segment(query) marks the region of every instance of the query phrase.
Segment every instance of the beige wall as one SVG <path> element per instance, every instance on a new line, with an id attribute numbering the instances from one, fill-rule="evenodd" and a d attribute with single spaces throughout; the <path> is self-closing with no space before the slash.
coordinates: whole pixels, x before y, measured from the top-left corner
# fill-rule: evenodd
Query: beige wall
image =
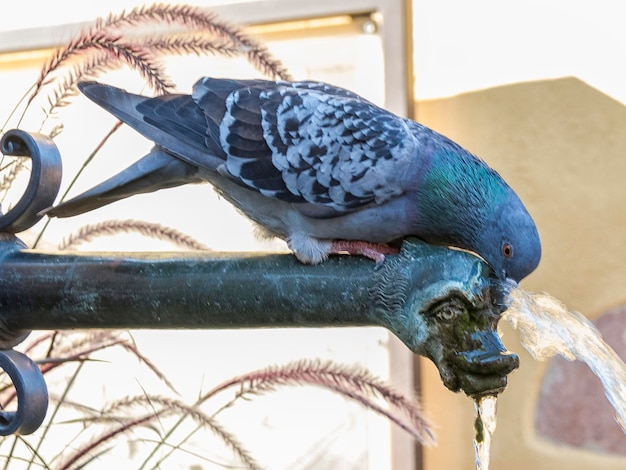
<path id="1" fill-rule="evenodd" d="M 604 310 L 626 301 L 626 247 L 624 243 L 626 226 L 626 107 L 577 79 L 564 78 L 556 80 L 522 83 L 474 92 L 449 98 L 416 103 L 417 120 L 453 139 L 485 160 L 505 178 L 518 193 L 535 219 L 542 239 L 543 255 L 539 268 L 521 284 L 525 289 L 549 292 L 592 319 Z M 533 425 L 538 388 L 547 364 L 535 361 L 522 349 L 515 333 L 506 324 L 503 340 L 509 349 L 520 354 L 521 368 L 511 375 L 508 389 L 501 395 L 498 406 L 498 424 L 492 451 L 492 470 L 507 469 L 595 469 L 599 470 L 626 468 L 626 458 L 599 454 L 559 445 L 537 436 Z M 425 469 L 473 469 L 472 432 L 472 402 L 463 395 L 451 393 L 445 390 L 434 367 L 423 360 L 422 393 L 424 406 L 438 427 L 439 446 L 425 451 Z"/>

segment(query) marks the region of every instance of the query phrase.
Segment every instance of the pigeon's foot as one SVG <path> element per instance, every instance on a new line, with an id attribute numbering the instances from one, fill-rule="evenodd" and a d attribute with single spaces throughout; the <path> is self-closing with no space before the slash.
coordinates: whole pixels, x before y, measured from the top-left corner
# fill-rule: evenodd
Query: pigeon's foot
<path id="1" fill-rule="evenodd" d="M 397 254 L 401 251 L 399 249 L 385 244 L 380 244 L 362 241 L 344 240 L 334 240 L 331 245 L 329 254 L 347 253 L 353 255 L 360 255 L 366 257 L 375 261 L 377 266 L 381 265 L 384 261 L 387 254 Z"/>
<path id="2" fill-rule="evenodd" d="M 384 244 L 353 240 L 331 240 L 314 238 L 300 232 L 295 232 L 285 238 L 289 247 L 294 253 L 298 260 L 306 264 L 317 264 L 324 261 L 331 254 L 341 254 L 360 255 L 375 261 L 377 267 L 383 263 L 386 255 L 400 253 L 399 248 L 394 247 Z"/>
<path id="3" fill-rule="evenodd" d="M 330 252 L 332 245 L 329 240 L 321 240 L 300 232 L 295 232 L 286 236 L 286 241 L 289 247 L 294 253 L 297 259 L 304 264 L 318 264 L 325 260 Z"/>

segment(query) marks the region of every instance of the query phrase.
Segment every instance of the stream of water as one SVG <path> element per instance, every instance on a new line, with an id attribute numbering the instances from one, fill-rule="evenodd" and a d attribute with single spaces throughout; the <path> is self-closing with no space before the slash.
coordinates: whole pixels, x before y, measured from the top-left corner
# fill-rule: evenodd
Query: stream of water
<path id="1" fill-rule="evenodd" d="M 503 315 L 515 329 L 519 331 L 523 346 L 532 354 L 535 359 L 542 360 L 559 354 L 569 360 L 578 360 L 585 362 L 602 383 L 606 395 L 616 412 L 616 419 L 626 434 L 626 365 L 610 346 L 604 342 L 600 333 L 590 321 L 578 312 L 568 310 L 563 303 L 548 294 L 528 292 L 514 287 L 509 294 L 510 305 Z"/>
<path id="2" fill-rule="evenodd" d="M 474 438 L 474 443 L 475 465 L 476 470 L 488 470 L 489 464 L 491 441 L 496 425 L 496 410 L 497 396 L 490 396 L 482 397 L 474 399 L 474 410 L 475 418 L 474 429 L 475 433 Z"/>
<path id="3" fill-rule="evenodd" d="M 515 330 L 519 331 L 522 344 L 536 360 L 543 360 L 559 354 L 569 360 L 579 360 L 586 363 L 602 383 L 607 397 L 616 412 L 615 418 L 626 434 L 626 365 L 608 344 L 602 338 L 601 334 L 589 320 L 578 312 L 568 310 L 562 302 L 548 294 L 528 292 L 513 286 L 508 295 L 509 306 L 503 315 Z M 496 425 L 496 397 L 475 398 L 475 433 L 474 444 L 476 464 L 476 470 L 488 470 L 491 438 Z"/>

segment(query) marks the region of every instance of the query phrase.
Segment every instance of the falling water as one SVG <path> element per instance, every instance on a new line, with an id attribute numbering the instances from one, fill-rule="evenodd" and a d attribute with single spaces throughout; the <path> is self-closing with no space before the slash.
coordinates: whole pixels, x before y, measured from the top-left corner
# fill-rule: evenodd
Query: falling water
<path id="1" fill-rule="evenodd" d="M 515 330 L 519 331 L 522 344 L 537 360 L 543 360 L 559 354 L 569 360 L 579 360 L 586 363 L 601 381 L 608 399 L 616 411 L 616 420 L 626 434 L 626 365 L 609 345 L 605 343 L 596 327 L 586 318 L 578 312 L 568 310 L 564 304 L 557 299 L 547 294 L 529 292 L 507 284 L 508 307 L 503 315 Z M 489 462 L 491 438 L 496 426 L 496 396 L 479 397 L 474 400 L 475 414 L 475 430 L 474 445 L 476 470 L 488 470 Z"/>
<path id="2" fill-rule="evenodd" d="M 519 331 L 523 346 L 537 359 L 542 360 L 559 354 L 570 360 L 577 359 L 586 363 L 602 382 L 606 395 L 616 412 L 616 419 L 626 434 L 626 366 L 612 348 L 605 343 L 599 332 L 591 322 L 578 312 L 570 311 L 557 299 L 545 293 L 532 293 L 513 286 L 508 295 L 510 304 L 503 315 L 515 329 Z"/>
<path id="3" fill-rule="evenodd" d="M 474 432 L 475 430 L 474 441 L 475 465 L 476 470 L 488 470 L 490 453 L 491 439 L 496 427 L 496 408 L 497 396 L 487 396 L 483 397 L 475 398 L 474 403 L 475 417 Z"/>

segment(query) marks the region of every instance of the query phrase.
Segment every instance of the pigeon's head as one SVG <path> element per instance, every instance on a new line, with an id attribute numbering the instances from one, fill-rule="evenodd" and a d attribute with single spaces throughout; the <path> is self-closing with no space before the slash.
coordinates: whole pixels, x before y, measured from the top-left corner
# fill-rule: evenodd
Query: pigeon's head
<path id="1" fill-rule="evenodd" d="M 483 233 L 480 250 L 477 250 L 492 268 L 499 279 L 511 279 L 518 282 L 532 272 L 539 263 L 541 255 L 541 245 L 539 235 L 535 223 L 519 198 L 513 191 L 509 190 L 507 195 L 499 206 L 490 213 L 493 218 L 489 221 Z"/>
<path id="2" fill-rule="evenodd" d="M 517 195 L 498 173 L 481 160 L 440 135 L 440 147 L 434 151 L 415 193 L 415 202 L 418 214 L 415 234 L 428 242 L 449 245 L 465 249 L 480 255 L 490 266 L 499 280 L 511 279 L 517 283 L 537 268 L 541 255 L 541 245 L 537 229 L 533 220 Z"/>

